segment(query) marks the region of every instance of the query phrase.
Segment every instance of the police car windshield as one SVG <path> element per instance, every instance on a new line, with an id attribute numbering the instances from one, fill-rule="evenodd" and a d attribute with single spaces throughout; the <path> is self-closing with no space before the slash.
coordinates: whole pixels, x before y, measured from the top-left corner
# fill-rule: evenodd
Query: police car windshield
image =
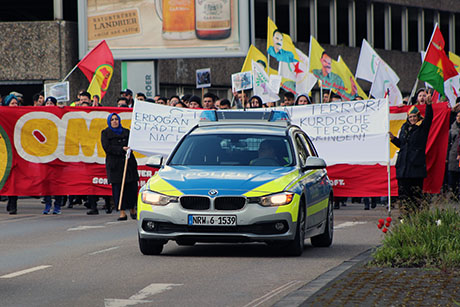
<path id="1" fill-rule="evenodd" d="M 286 136 L 279 136 L 256 135 L 215 134 L 213 135 L 193 135 L 189 136 L 183 141 L 170 160 L 169 165 L 223 165 L 236 166 L 272 166 L 277 167 L 294 165 L 294 157 L 291 144 Z"/>

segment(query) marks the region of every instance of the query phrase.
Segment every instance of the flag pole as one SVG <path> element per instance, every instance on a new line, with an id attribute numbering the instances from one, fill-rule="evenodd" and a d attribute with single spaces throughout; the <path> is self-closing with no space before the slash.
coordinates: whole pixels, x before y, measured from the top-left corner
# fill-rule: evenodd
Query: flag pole
<path id="1" fill-rule="evenodd" d="M 388 186 L 388 216 L 392 215 L 391 214 L 391 172 L 390 161 L 391 163 L 390 157 L 390 153 L 391 143 L 389 139 L 388 140 L 388 153 L 387 166 Z M 387 95 L 386 99 L 388 108 L 387 117 L 388 128 L 389 127 L 390 127 L 389 108 L 389 98 Z M 387 132 L 387 134 L 389 138 L 389 134 Z"/>
<path id="2" fill-rule="evenodd" d="M 129 148 L 128 150 L 125 157 L 124 171 L 123 172 L 122 183 L 121 188 L 119 201 L 118 206 L 118 210 L 121 210 L 122 200 L 124 191 L 124 187 L 125 183 L 127 169 L 128 163 L 129 158 L 131 151 Z"/>
<path id="3" fill-rule="evenodd" d="M 64 82 L 71 74 L 78 66 L 78 62 L 73 68 L 65 77 L 61 82 Z"/>

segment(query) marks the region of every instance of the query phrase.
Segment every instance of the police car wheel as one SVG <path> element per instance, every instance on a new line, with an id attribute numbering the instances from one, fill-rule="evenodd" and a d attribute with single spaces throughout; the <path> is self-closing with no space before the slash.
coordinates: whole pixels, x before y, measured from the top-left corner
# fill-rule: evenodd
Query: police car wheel
<path id="1" fill-rule="evenodd" d="M 333 205 L 332 196 L 329 197 L 328 210 L 328 214 L 327 216 L 325 230 L 323 234 L 316 236 L 312 237 L 311 240 L 312 245 L 316 247 L 328 247 L 332 244 L 333 238 L 333 223 L 334 218 L 332 206 Z"/>
<path id="2" fill-rule="evenodd" d="M 163 247 L 165 243 L 164 241 L 149 239 L 141 239 L 139 236 L 139 247 L 142 254 L 147 255 L 158 255 L 162 253 Z"/>
<path id="3" fill-rule="evenodd" d="M 292 256 L 298 256 L 302 255 L 304 248 L 306 219 L 305 214 L 305 208 L 303 199 L 300 200 L 299 206 L 299 210 L 297 223 L 295 236 L 293 241 L 289 242 L 285 249 L 287 255 Z"/>

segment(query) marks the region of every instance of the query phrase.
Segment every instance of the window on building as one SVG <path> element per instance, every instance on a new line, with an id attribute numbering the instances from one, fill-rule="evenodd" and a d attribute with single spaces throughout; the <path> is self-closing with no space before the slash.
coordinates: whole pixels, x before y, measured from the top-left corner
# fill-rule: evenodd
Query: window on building
<path id="1" fill-rule="evenodd" d="M 310 10 L 309 5 L 307 1 L 297 1 L 297 41 L 302 42 L 309 42 L 310 38 Z"/>
<path id="2" fill-rule="evenodd" d="M 356 23 L 355 27 L 356 35 L 356 42 L 357 46 L 360 46 L 363 39 L 367 39 L 367 1 L 360 0 L 356 0 L 355 7 L 356 13 L 356 17 L 355 19 Z"/>
<path id="3" fill-rule="evenodd" d="M 290 20 L 289 1 L 276 1 L 276 10 L 275 15 L 276 19 L 275 22 L 279 30 L 283 33 L 290 35 L 290 26 L 289 28 Z"/>
<path id="4" fill-rule="evenodd" d="M 445 48 L 446 52 L 450 51 L 452 49 L 450 44 L 449 37 L 449 13 L 445 12 L 440 12 L 440 26 L 439 24 L 440 29 L 445 41 Z"/>
<path id="5" fill-rule="evenodd" d="M 318 20 L 317 24 L 318 28 L 318 35 L 317 39 L 319 43 L 323 43 L 330 44 L 330 12 L 329 1 L 318 1 L 317 8 L 318 10 L 317 15 Z"/>
<path id="6" fill-rule="evenodd" d="M 373 24 L 374 32 L 374 48 L 379 48 L 384 49 L 385 47 L 385 20 L 384 15 L 385 17 L 385 5 L 381 3 L 374 3 L 374 10 L 373 8 L 374 16 L 374 26 Z"/>
<path id="7" fill-rule="evenodd" d="M 391 31 L 392 31 L 390 35 L 392 50 L 402 50 L 402 15 L 401 17 L 402 11 L 402 7 L 398 6 L 391 6 Z"/>
<path id="8" fill-rule="evenodd" d="M 348 5 L 348 1 L 337 1 L 337 43 L 338 45 L 342 45 L 349 46 L 349 22 Z"/>
<path id="9" fill-rule="evenodd" d="M 460 36 L 459 38 L 460 32 L 460 14 L 458 13 L 457 13 L 453 16 L 455 16 L 455 25 L 454 30 L 455 28 L 454 36 L 456 37 L 454 49 L 453 47 L 451 51 L 457 54 L 459 54 L 460 52 Z"/>
<path id="10" fill-rule="evenodd" d="M 267 22 L 268 12 L 267 1 L 260 0 L 256 0 L 254 4 L 255 15 L 255 37 L 257 38 L 266 39 L 267 37 Z"/>
<path id="11" fill-rule="evenodd" d="M 416 8 L 409 8 L 408 11 L 408 35 L 409 43 L 408 45 L 409 51 L 416 52 L 418 52 L 418 9 Z"/>

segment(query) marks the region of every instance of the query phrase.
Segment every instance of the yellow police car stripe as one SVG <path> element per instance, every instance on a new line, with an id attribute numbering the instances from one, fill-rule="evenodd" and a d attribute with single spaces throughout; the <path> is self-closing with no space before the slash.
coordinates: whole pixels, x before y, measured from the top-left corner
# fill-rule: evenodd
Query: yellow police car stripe
<path id="1" fill-rule="evenodd" d="M 292 221 L 295 222 L 297 221 L 299 209 L 300 195 L 296 194 L 294 194 L 294 197 L 292 201 L 289 205 L 279 206 L 276 211 L 276 213 L 289 212 L 291 213 Z"/>
<path id="2" fill-rule="evenodd" d="M 299 178 L 290 184 L 289 185 L 286 189 L 287 190 L 291 189 L 292 187 L 300 181 L 313 174 L 319 170 L 314 170 L 312 171 L 311 171 Z"/>
<path id="3" fill-rule="evenodd" d="M 152 177 L 149 181 L 149 189 L 153 191 L 171 196 L 179 196 L 183 195 L 183 193 L 163 179 L 157 174 L 156 176 Z"/>
<path id="4" fill-rule="evenodd" d="M 327 198 L 314 205 L 307 208 L 307 216 L 310 216 L 321 211 L 322 210 L 327 208 L 328 204 L 328 202 L 329 198 Z"/>
<path id="5" fill-rule="evenodd" d="M 296 170 L 284 176 L 271 181 L 260 186 L 255 188 L 252 190 L 244 194 L 244 196 L 249 197 L 257 197 L 265 195 L 270 193 L 274 193 L 278 192 L 283 191 L 286 186 L 291 182 L 297 178 L 299 174 L 299 170 Z"/>

